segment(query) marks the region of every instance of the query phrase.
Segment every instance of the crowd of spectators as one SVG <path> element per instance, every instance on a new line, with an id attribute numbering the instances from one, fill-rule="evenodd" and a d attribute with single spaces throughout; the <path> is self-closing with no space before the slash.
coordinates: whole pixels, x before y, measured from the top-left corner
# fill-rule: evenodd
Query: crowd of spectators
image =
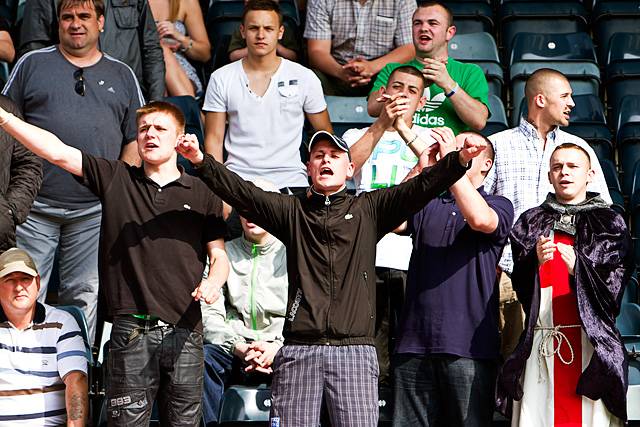
<path id="1" fill-rule="evenodd" d="M 82 425 L 87 417 L 87 368 L 76 320 L 47 304 L 77 305 L 88 321 L 88 346 L 97 346 L 101 320 L 113 322 L 106 375 L 106 415 L 110 426 L 147 424 L 155 401 L 167 425 L 216 425 L 225 389 L 232 383 L 272 383 L 271 426 L 317 426 L 323 404 L 333 425 L 374 426 L 378 420 L 378 385 L 394 389 L 394 425 L 491 425 L 495 406 L 521 426 L 580 420 L 585 426 L 625 421 L 626 359 L 613 323 L 631 266 L 628 234 L 622 219 L 609 208 L 611 200 L 596 153 L 583 139 L 563 131 L 573 105 L 570 82 L 559 72 L 544 68 L 530 75 L 525 90 L 527 113 L 517 127 L 484 138 L 480 133 L 490 116 L 487 81 L 480 66 L 451 59 L 447 45 L 456 32 L 451 11 L 438 1 L 392 0 L 310 0 L 295 6 L 306 12 L 303 28 L 283 19 L 277 0 L 249 0 L 225 53 L 230 63 L 203 75 L 213 49 L 199 1 L 193 0 L 29 0 L 19 30 L 0 17 L 0 57 L 11 69 L 0 99 L 0 321 L 0 366 L 10 374 L 0 382 L 0 420 L 34 419 Z M 364 96 L 372 125 L 335 136 L 325 96 Z M 184 112 L 164 98 L 185 96 L 201 108 L 203 140 L 185 132 Z M 613 371 L 607 387 L 598 389 L 594 377 Z M 192 176 L 176 163 L 179 154 L 193 165 Z M 37 360 L 31 353 L 47 353 L 47 359 Z M 581 240 L 593 230 L 593 242 Z"/>

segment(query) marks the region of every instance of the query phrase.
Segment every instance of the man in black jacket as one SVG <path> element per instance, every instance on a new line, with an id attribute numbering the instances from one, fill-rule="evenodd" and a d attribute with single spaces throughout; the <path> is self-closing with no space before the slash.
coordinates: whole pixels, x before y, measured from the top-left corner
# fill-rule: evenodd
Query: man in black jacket
<path id="1" fill-rule="evenodd" d="M 25 221 L 42 181 L 42 167 L 40 159 L 4 131 L 0 129 L 0 253 L 16 245 L 15 231 L 17 225 Z M 0 95 L 0 107 L 21 117 L 14 102 L 4 96 Z"/>
<path id="2" fill-rule="evenodd" d="M 487 146 L 484 141 L 468 141 L 460 152 L 448 154 L 452 147 L 440 147 L 441 161 L 415 178 L 395 187 L 354 196 L 346 194 L 345 183 L 355 172 L 347 144 L 342 139 L 324 131 L 318 131 L 310 141 L 310 159 L 306 168 L 313 184 L 304 196 L 291 196 L 265 192 L 238 177 L 209 155 L 203 156 L 195 135 L 186 135 L 178 141 L 177 151 L 197 166 L 204 182 L 225 201 L 238 210 L 240 215 L 262 226 L 286 245 L 289 283 L 289 297 L 284 332 L 285 344 L 275 357 L 272 389 L 271 426 L 317 426 L 323 397 L 328 404 L 332 426 L 376 426 L 378 418 L 378 396 L 377 389 L 378 367 L 374 344 L 375 304 L 375 250 L 377 241 L 464 175 L 467 163 Z"/>
<path id="3" fill-rule="evenodd" d="M 147 100 L 161 100 L 165 93 L 165 68 L 162 49 L 159 43 L 159 38 L 153 16 L 146 0 L 104 0 L 104 15 L 105 19 L 104 30 L 100 36 L 100 50 L 129 65 L 135 73 Z M 56 8 L 57 0 L 30 0 L 25 3 L 24 16 L 21 30 L 17 56 L 21 56 L 30 51 L 58 43 L 58 26 Z M 87 4 L 92 0 L 86 0 Z"/>

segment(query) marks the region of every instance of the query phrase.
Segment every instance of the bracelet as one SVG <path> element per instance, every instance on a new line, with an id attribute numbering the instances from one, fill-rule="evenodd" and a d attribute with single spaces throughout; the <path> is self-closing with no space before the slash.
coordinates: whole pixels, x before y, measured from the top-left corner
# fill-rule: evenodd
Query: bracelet
<path id="1" fill-rule="evenodd" d="M 13 114 L 9 113 L 0 121 L 0 127 L 4 127 L 13 117 L 16 117 Z"/>
<path id="2" fill-rule="evenodd" d="M 419 136 L 417 133 L 410 141 L 406 143 L 406 147 L 407 145 L 408 147 L 412 145 L 419 137 Z"/>
<path id="3" fill-rule="evenodd" d="M 182 53 L 186 53 L 188 50 L 192 48 L 193 44 L 193 39 L 191 38 L 189 38 L 189 42 L 186 48 L 181 45 L 180 50 Z"/>
<path id="4" fill-rule="evenodd" d="M 457 81 L 454 87 L 450 92 L 445 94 L 446 97 L 448 98 L 452 96 L 456 93 L 459 88 L 459 83 L 458 85 Z"/>

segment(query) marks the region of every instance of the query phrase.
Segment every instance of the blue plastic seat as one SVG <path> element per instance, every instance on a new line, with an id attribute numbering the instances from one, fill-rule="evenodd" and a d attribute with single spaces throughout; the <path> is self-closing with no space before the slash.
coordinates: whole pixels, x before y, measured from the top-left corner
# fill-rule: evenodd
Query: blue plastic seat
<path id="1" fill-rule="evenodd" d="M 271 404 L 270 393 L 270 389 L 267 385 L 263 384 L 258 386 L 244 386 L 238 385 L 230 386 L 225 390 L 221 405 L 219 419 L 219 424 L 238 422 L 267 422 L 269 419 L 269 413 Z"/>
<path id="2" fill-rule="evenodd" d="M 534 30 L 539 34 L 551 34 L 581 32 L 588 32 L 588 15 L 583 5 L 578 2 L 563 1 L 557 2 L 544 1 L 532 2 L 507 2 L 500 5 L 498 14 L 500 23 L 502 44 L 506 53 L 510 52 L 517 34 Z"/>
<path id="3" fill-rule="evenodd" d="M 494 23 L 492 7 L 487 2 L 478 1 L 470 2 L 448 2 L 447 4 L 454 16 L 454 24 L 456 27 L 456 34 L 463 34 L 483 32 L 493 33 L 495 27 Z"/>
<path id="4" fill-rule="evenodd" d="M 640 157 L 640 95 L 630 95 L 623 97 L 616 122 L 617 133 L 616 134 L 616 141 L 619 158 L 619 164 L 621 168 L 623 179 L 623 191 L 627 194 L 631 194 L 632 190 L 637 188 L 636 180 L 640 185 L 640 178 L 636 178 L 634 169 Z"/>
<path id="5" fill-rule="evenodd" d="M 600 164 L 606 181 L 609 193 L 613 202 L 611 207 L 617 212 L 624 217 L 626 216 L 624 197 L 621 188 L 615 166 L 612 160 L 606 159 L 599 159 Z"/>
<path id="6" fill-rule="evenodd" d="M 605 83 L 608 100 L 612 118 L 616 118 L 619 113 L 620 108 L 620 104 L 625 96 L 632 95 L 640 95 L 640 34 L 626 33 L 617 33 L 611 37 L 610 48 L 607 56 L 606 77 Z"/>
<path id="7" fill-rule="evenodd" d="M 491 114 L 484 129 L 480 132 L 485 136 L 489 136 L 507 129 L 508 125 L 505 109 L 501 99 L 497 95 L 490 94 L 488 99 L 489 103 L 489 107 Z"/>
<path id="8" fill-rule="evenodd" d="M 571 85 L 574 95 L 589 94 L 598 96 L 600 85 L 600 74 L 591 40 L 586 33 L 552 34 L 520 33 L 515 37 L 510 58 L 510 73 L 513 108 L 511 119 L 512 126 L 516 126 L 520 117 L 520 105 L 524 95 L 524 89 L 526 81 L 531 74 L 540 68 L 549 68 L 557 70 L 567 77 Z"/>
<path id="9" fill-rule="evenodd" d="M 489 33 L 481 32 L 482 33 L 462 34 L 457 34 L 449 41 L 449 56 L 462 62 L 468 62 L 473 63 L 481 67 L 485 74 L 489 87 L 489 93 L 501 97 L 504 80 L 504 76 L 500 61 L 496 44 L 494 38 Z"/>
<path id="10" fill-rule="evenodd" d="M 620 313 L 616 320 L 616 325 L 620 332 L 627 351 L 632 352 L 640 352 L 640 305 L 633 303 L 622 303 Z"/>
<path id="11" fill-rule="evenodd" d="M 56 308 L 64 311 L 72 315 L 78 324 L 82 335 L 85 346 L 85 352 L 86 356 L 89 366 L 93 366 L 93 357 L 91 349 L 91 345 L 89 339 L 89 334 L 87 322 L 83 311 L 79 307 L 70 305 L 62 305 L 60 306 L 56 306 Z"/>
<path id="12" fill-rule="evenodd" d="M 376 119 L 368 115 L 367 108 L 367 98 L 361 97 L 325 96 L 328 111 L 335 134 L 341 136 L 348 130 L 354 128 L 362 128 L 370 126 Z"/>
<path id="13" fill-rule="evenodd" d="M 637 1 L 606 1 L 598 0 L 596 3 L 592 12 L 592 28 L 595 39 L 599 47 L 599 62 L 604 65 L 606 62 L 606 54 L 610 44 L 610 40 L 613 35 L 621 32 L 640 33 L 640 9 Z"/>
<path id="14" fill-rule="evenodd" d="M 569 124 L 566 131 L 575 135 L 579 136 L 588 142 L 594 150 L 599 159 L 607 159 L 613 161 L 614 159 L 613 143 L 612 142 L 613 136 L 607 123 L 604 107 L 599 97 L 593 94 L 573 95 L 575 106 L 571 112 Z"/>

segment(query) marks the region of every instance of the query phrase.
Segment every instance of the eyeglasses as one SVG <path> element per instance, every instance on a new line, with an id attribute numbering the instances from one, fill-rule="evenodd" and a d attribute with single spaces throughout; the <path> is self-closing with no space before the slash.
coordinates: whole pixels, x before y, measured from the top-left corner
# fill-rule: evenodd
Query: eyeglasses
<path id="1" fill-rule="evenodd" d="M 80 68 L 74 72 L 73 76 L 76 81 L 74 89 L 77 94 L 81 96 L 85 96 L 85 83 L 83 75 L 83 70 L 84 69 Z"/>

